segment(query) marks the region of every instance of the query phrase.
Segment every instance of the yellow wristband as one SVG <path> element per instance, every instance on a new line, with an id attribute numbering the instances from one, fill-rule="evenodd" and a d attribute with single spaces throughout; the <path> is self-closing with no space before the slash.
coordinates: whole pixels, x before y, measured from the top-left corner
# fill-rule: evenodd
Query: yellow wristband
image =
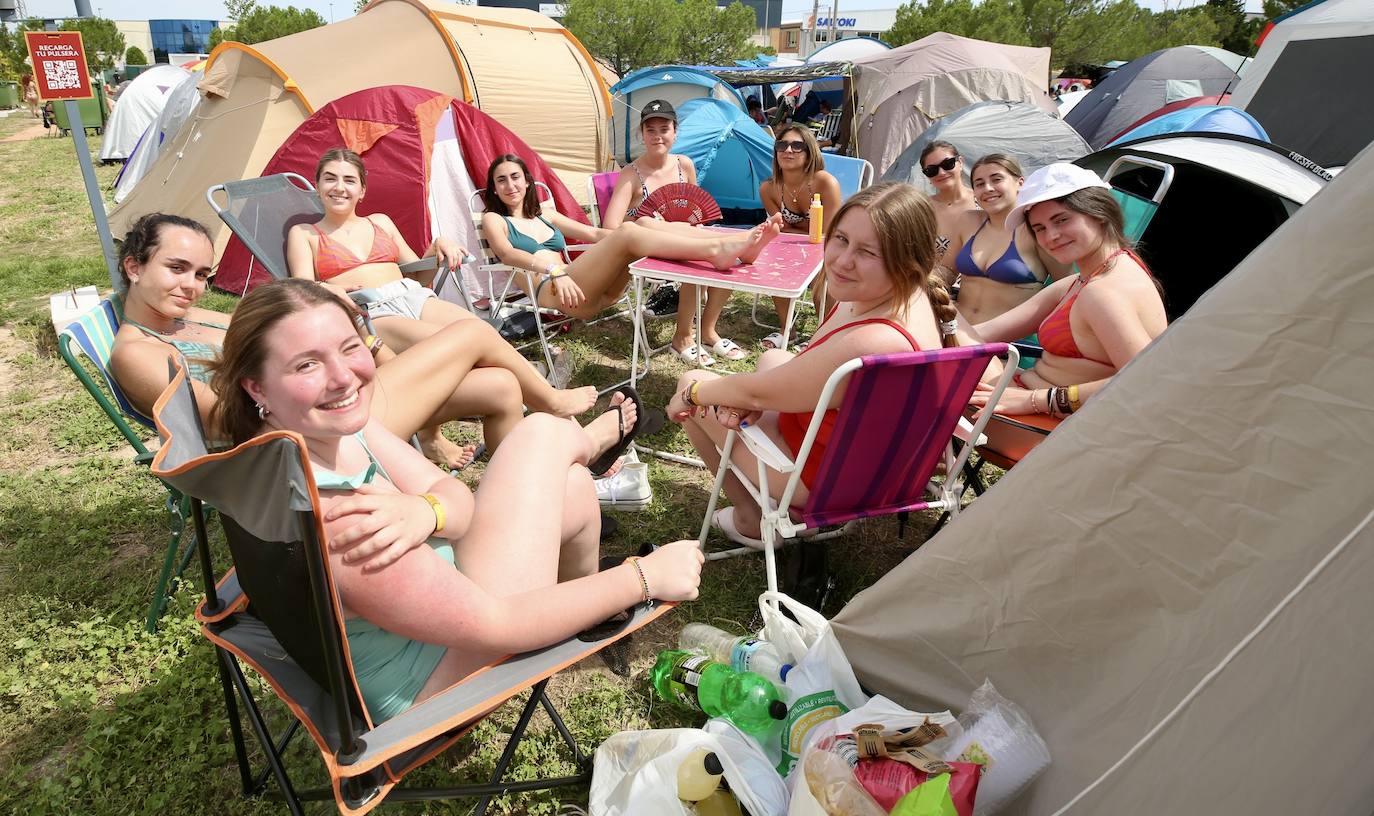
<path id="1" fill-rule="evenodd" d="M 436 525 L 433 533 L 437 534 L 444 529 L 446 521 L 446 514 L 444 509 L 438 498 L 429 493 L 419 494 L 431 507 L 434 513 L 436 521 Z"/>
<path id="2" fill-rule="evenodd" d="M 1079 397 L 1078 385 L 1072 385 L 1068 387 L 1068 399 L 1071 412 L 1076 412 L 1081 406 L 1081 401 Z"/>
<path id="3" fill-rule="evenodd" d="M 694 380 L 689 387 L 688 394 L 688 400 L 689 404 L 699 407 L 701 404 L 698 396 L 698 392 L 701 381 L 699 380 Z"/>

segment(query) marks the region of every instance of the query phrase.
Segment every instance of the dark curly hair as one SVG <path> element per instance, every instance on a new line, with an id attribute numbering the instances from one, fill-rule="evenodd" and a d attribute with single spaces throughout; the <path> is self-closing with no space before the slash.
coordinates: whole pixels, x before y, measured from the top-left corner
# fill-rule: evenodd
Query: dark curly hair
<path id="1" fill-rule="evenodd" d="M 196 220 L 177 215 L 162 213 L 151 213 L 137 219 L 119 243 L 118 270 L 123 284 L 126 289 L 130 282 L 125 264 L 131 261 L 138 265 L 147 264 L 160 243 L 163 228 L 168 226 L 186 228 L 198 233 L 209 241 L 213 240 L 207 228 Z"/>

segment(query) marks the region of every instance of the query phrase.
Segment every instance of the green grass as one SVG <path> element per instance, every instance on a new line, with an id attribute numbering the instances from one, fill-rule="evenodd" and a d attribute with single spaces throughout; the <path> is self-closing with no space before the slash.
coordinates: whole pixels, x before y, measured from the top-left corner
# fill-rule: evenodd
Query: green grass
<path id="1" fill-rule="evenodd" d="M 75 285 L 108 283 L 70 139 L 42 139 L 0 147 L 0 427 L 0 813 L 53 814 L 200 813 L 280 813 L 281 805 L 241 798 L 212 651 L 191 618 L 200 589 L 193 574 L 183 583 L 154 636 L 141 628 L 167 538 L 163 488 L 132 460 L 131 450 L 61 362 L 47 314 L 47 295 Z M 672 644 L 681 625 L 698 619 L 743 632 L 753 622 L 764 579 L 761 557 L 747 557 L 707 565 L 700 600 L 680 608 L 634 639 L 631 680 L 611 676 L 595 658 L 559 675 L 549 686 L 575 734 L 587 749 L 619 730 L 699 724 L 699 720 L 652 700 L 644 675 L 658 650 Z M 705 471 L 654 461 L 649 468 L 656 499 L 648 511 L 621 515 L 621 533 L 605 547 L 608 552 L 630 552 L 642 545 L 696 536 L 711 483 Z M 838 588 L 824 612 L 830 614 L 904 558 L 925 534 L 934 517 L 913 518 L 905 541 L 897 539 L 895 520 L 874 520 L 831 546 Z M 511 728 L 518 708 L 507 705 L 449 752 L 412 775 L 416 783 L 450 784 L 483 778 L 494 766 L 502 731 Z M 622 377 L 629 352 L 628 323 L 609 320 L 563 338 L 578 383 L 604 383 Z M 510 773 L 515 778 L 567 772 L 554 731 L 541 712 Z M 501 798 L 495 812 L 550 814 L 566 803 L 586 805 L 584 788 Z M 640 388 L 649 404 L 664 405 L 683 367 L 661 355 Z M 749 300 L 737 296 L 727 310 L 721 331 L 750 348 L 766 333 L 748 322 Z M 287 759 L 300 787 L 324 781 L 315 749 L 300 741 Z M 656 447 L 686 454 L 691 450 L 680 430 L 671 427 L 648 441 Z M 467 803 L 428 805 L 423 812 L 466 813 Z M 0 138 L 32 120 L 0 118 Z M 285 709 L 273 700 L 266 713 L 278 726 L 286 721 Z M 205 305 L 228 311 L 235 299 L 219 293 Z M 671 322 L 651 323 L 656 342 L 665 342 Z M 452 425 L 449 432 L 472 439 L 474 426 Z M 97 168 L 103 185 L 111 183 L 117 168 Z M 315 804 L 307 812 L 332 813 L 330 805 Z M 753 359 L 727 368 L 747 370 Z M 216 545 L 221 569 L 228 559 Z"/>

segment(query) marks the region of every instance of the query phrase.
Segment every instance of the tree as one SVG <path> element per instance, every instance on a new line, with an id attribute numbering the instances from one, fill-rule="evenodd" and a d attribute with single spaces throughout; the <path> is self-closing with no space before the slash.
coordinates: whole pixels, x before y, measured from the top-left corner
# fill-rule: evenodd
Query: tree
<path id="1" fill-rule="evenodd" d="M 1252 27 L 1245 19 L 1245 0 L 1207 0 L 1206 9 L 1218 27 L 1217 38 L 1223 48 L 1242 55 L 1248 55 L 1253 47 L 1254 33 Z"/>
<path id="2" fill-rule="evenodd" d="M 677 7 L 676 44 L 676 61 L 688 65 L 727 65 L 737 58 L 752 56 L 756 49 L 749 40 L 756 27 L 756 16 L 753 10 L 739 2 L 733 2 L 726 8 L 717 7 L 715 0 L 681 0 Z"/>
<path id="3" fill-rule="evenodd" d="M 936 32 L 943 32 L 979 39 L 1010 44 L 1029 44 L 1018 0 L 983 0 L 976 4 L 970 0 L 925 0 L 925 2 L 909 2 L 898 9 L 893 28 L 883 36 L 885 40 L 895 45 L 912 42 Z"/>
<path id="4" fill-rule="evenodd" d="M 125 54 L 124 61 L 125 65 L 148 65 L 146 55 L 136 46 L 130 46 Z"/>
<path id="5" fill-rule="evenodd" d="M 672 62 L 677 51 L 674 32 L 678 19 L 675 0 L 567 0 L 563 23 L 595 58 L 621 76 L 641 67 Z"/>
<path id="6" fill-rule="evenodd" d="M 228 18 L 235 21 L 237 23 L 241 21 L 257 7 L 256 0 L 224 0 L 224 3 Z"/>
<path id="7" fill-rule="evenodd" d="M 115 63 L 125 52 L 126 42 L 124 37 L 118 30 L 113 21 L 103 18 L 66 19 L 60 29 L 64 31 L 80 31 L 85 49 L 88 66 L 94 73 L 113 68 Z"/>
<path id="8" fill-rule="evenodd" d="M 235 25 L 225 29 L 217 29 L 211 33 L 210 47 L 214 48 L 222 41 L 233 41 L 250 44 L 271 40 L 325 25 L 325 20 L 316 12 L 309 9 L 301 10 L 291 6 L 284 8 L 274 6 L 260 7 L 251 2 L 246 2 L 243 16 L 235 20 Z"/>

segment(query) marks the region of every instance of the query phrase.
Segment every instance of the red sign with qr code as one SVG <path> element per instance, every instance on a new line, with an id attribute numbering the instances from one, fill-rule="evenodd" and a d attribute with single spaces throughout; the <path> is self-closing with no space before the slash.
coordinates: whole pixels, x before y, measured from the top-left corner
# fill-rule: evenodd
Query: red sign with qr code
<path id="1" fill-rule="evenodd" d="M 41 101 L 92 98 L 93 92 L 80 32 L 24 32 L 33 65 L 38 95 Z"/>

